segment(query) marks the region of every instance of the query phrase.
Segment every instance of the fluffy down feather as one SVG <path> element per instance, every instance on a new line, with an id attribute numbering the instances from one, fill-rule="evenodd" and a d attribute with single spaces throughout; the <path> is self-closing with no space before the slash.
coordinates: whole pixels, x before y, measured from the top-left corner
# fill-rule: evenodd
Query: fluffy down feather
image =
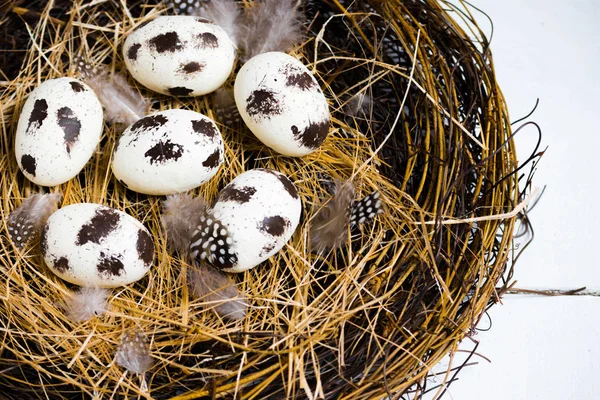
<path id="1" fill-rule="evenodd" d="M 145 116 L 150 106 L 150 102 L 131 86 L 123 75 L 114 73 L 112 75 L 105 67 L 95 68 L 92 67 L 81 59 L 77 57 L 76 62 L 77 68 L 87 84 L 94 90 L 104 108 L 105 114 L 105 118 L 109 123 L 122 125 L 124 127 L 128 126 Z"/>
<path id="2" fill-rule="evenodd" d="M 235 0 L 211 0 L 211 1 L 200 7 L 196 13 L 198 15 L 211 21 L 222 28 L 228 35 L 236 47 L 238 46 L 240 35 L 241 10 Z"/>
<path id="3" fill-rule="evenodd" d="M 255 1 L 253 6 L 246 11 L 245 19 L 241 34 L 240 46 L 243 50 L 244 59 L 247 60 L 259 54 L 272 51 L 286 52 L 295 44 L 301 42 L 303 34 L 303 28 L 301 14 L 298 9 L 298 0 L 264 0 L 262 1 Z"/>
<path id="4" fill-rule="evenodd" d="M 132 329 L 121 336 L 121 340 L 115 355 L 116 363 L 130 372 L 141 375 L 147 372 L 153 364 L 152 358 L 150 355 L 150 349 L 146 335 L 142 332 L 136 329 Z"/>
<path id="5" fill-rule="evenodd" d="M 344 182 L 336 181 L 332 199 L 319 210 L 311 222 L 310 233 L 310 240 L 311 250 L 317 253 L 322 253 L 342 247 L 346 242 L 348 238 L 348 228 L 354 228 L 372 219 L 377 215 L 384 211 L 384 205 L 377 190 L 359 201 L 355 201 L 355 189 L 352 183 L 349 181 Z"/>
<path id="6" fill-rule="evenodd" d="M 167 197 L 163 204 L 163 213 L 162 220 L 169 244 L 178 252 L 183 255 L 188 256 L 194 232 L 200 224 L 200 219 L 206 213 L 208 205 L 204 199 L 200 197 L 195 198 L 189 194 L 175 194 Z"/>
<path id="7" fill-rule="evenodd" d="M 58 204 L 62 198 L 62 193 L 53 193 L 49 194 L 34 194 L 28 197 L 22 204 L 22 205 L 10 213 L 7 223 L 8 230 L 12 240 L 17 248 L 22 248 L 33 238 L 38 237 L 47 220 L 58 208 Z"/>
<path id="8" fill-rule="evenodd" d="M 344 113 L 349 116 L 354 117 L 364 116 L 369 115 L 369 111 L 371 107 L 373 102 L 371 96 L 368 94 L 362 93 L 358 93 L 349 99 L 344 109 Z"/>
<path id="9" fill-rule="evenodd" d="M 310 240 L 311 250 L 318 253 L 341 247 L 346 241 L 348 234 L 348 230 L 350 218 L 350 208 L 355 196 L 355 189 L 353 184 L 349 181 L 343 182 L 336 180 L 333 198 L 319 210 L 312 220 L 310 230 Z"/>
<path id="10" fill-rule="evenodd" d="M 94 287 L 82 287 L 79 291 L 68 294 L 65 299 L 64 308 L 66 313 L 71 320 L 77 323 L 86 321 L 103 314 L 107 311 L 107 299 L 109 294 L 107 290 L 105 289 Z"/>
<path id="11" fill-rule="evenodd" d="M 206 307 L 214 309 L 221 317 L 239 321 L 245 317 L 246 309 L 245 297 L 239 292 L 236 285 L 225 275 L 219 271 L 205 263 L 201 262 L 197 267 L 190 270 L 188 281 L 191 293 L 197 298 L 203 301 Z"/>

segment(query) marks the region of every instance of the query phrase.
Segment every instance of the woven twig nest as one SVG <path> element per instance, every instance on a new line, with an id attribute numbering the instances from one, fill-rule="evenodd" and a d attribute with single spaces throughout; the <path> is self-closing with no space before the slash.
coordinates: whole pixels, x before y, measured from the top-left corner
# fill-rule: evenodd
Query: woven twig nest
<path id="1" fill-rule="evenodd" d="M 0 319 L 1 323 L 0 386 L 17 398 L 210 398 L 337 398 L 370 399 L 402 394 L 424 381 L 431 367 L 468 335 L 495 296 L 495 287 L 506 268 L 515 218 L 494 218 L 513 209 L 518 199 L 515 152 L 506 107 L 496 81 L 487 42 L 468 15 L 462 15 L 478 41 L 471 40 L 442 5 L 432 0 L 352 1 L 333 0 L 306 4 L 308 33 L 306 42 L 293 51 L 316 75 L 331 105 L 333 125 L 329 138 L 319 150 L 303 158 L 282 157 L 262 145 L 241 125 L 234 129 L 222 125 L 227 161 L 216 177 L 194 192 L 210 199 L 235 176 L 250 168 L 265 167 L 283 172 L 298 186 L 304 205 L 301 225 L 284 250 L 258 267 L 234 277 L 249 306 L 245 320 L 225 321 L 189 296 L 186 281 L 188 265 L 168 250 L 160 219 L 163 198 L 135 194 L 118 183 L 110 171 L 110 158 L 118 133 L 107 125 L 99 150 L 78 177 L 52 190 L 64 193 L 63 206 L 81 202 L 101 203 L 122 210 L 142 221 L 154 235 L 157 254 L 151 273 L 137 283 L 111 291 L 108 314 L 84 323 L 71 322 L 61 307 L 62 296 L 73 288 L 49 272 L 35 245 L 17 251 L 3 226 L 0 253 Z M 0 24 L 11 24 L 18 14 L 40 19 L 38 24 L 29 26 L 31 40 L 19 75 L 2 83 L 0 161 L 3 221 L 29 194 L 42 190 L 23 178 L 14 159 L 14 135 L 20 110 L 28 93 L 44 79 L 73 74 L 73 58 L 77 55 L 124 72 L 121 48 L 124 37 L 135 27 L 166 11 L 164 5 L 99 1 L 28 10 L 21 8 L 1 18 Z M 327 182 L 352 178 L 360 195 L 379 189 L 387 211 L 354 233 L 350 246 L 323 256 L 309 253 L 308 226 L 327 194 Z M 124 371 L 114 360 L 121 335 L 134 328 L 147 335 L 154 364 L 144 379 Z M 138 89 L 153 101 L 152 110 L 186 107 L 218 120 L 211 96 L 177 99 Z"/>

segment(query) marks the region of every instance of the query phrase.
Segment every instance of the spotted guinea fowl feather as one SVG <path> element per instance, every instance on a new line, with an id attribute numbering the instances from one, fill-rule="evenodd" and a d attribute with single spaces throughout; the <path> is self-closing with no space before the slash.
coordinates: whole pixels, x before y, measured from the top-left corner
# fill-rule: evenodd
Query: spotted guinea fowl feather
<path id="1" fill-rule="evenodd" d="M 34 194 L 30 196 L 16 209 L 12 211 L 9 215 L 7 223 L 8 231 L 14 244 L 18 248 L 22 248 L 31 240 L 39 236 L 44 225 L 51 214 L 55 212 L 62 197 L 62 193 L 53 193 L 49 194 Z"/>
<path id="2" fill-rule="evenodd" d="M 153 361 L 150 352 L 150 348 L 146 334 L 135 328 L 124 333 L 121 337 L 119 345 L 115 354 L 115 360 L 118 365 L 124 368 L 128 371 L 140 375 L 144 374 L 151 368 Z"/>
<path id="3" fill-rule="evenodd" d="M 194 15 L 197 11 L 201 7 L 203 2 L 199 0 L 169 0 L 168 3 L 170 3 L 170 7 L 174 10 L 175 14 L 180 15 Z"/>
<path id="4" fill-rule="evenodd" d="M 379 192 L 375 191 L 361 200 L 352 204 L 350 211 L 350 225 L 353 226 L 359 225 L 373 218 L 384 211 L 383 203 L 382 203 Z"/>
<path id="5" fill-rule="evenodd" d="M 204 199 L 200 197 L 194 197 L 188 194 L 179 194 L 169 196 L 163 205 L 163 213 L 162 220 L 169 244 L 182 255 L 188 256 L 200 262 L 207 262 L 220 269 L 232 268 L 238 260 L 236 255 L 230 247 L 233 242 L 226 227 L 215 217 Z"/>
<path id="6" fill-rule="evenodd" d="M 189 257 L 194 265 L 189 272 L 188 282 L 191 293 L 197 298 L 202 300 L 205 306 L 213 309 L 222 317 L 236 320 L 244 318 L 246 306 L 244 299 L 233 282 L 218 269 L 232 267 L 237 261 L 237 256 L 229 249 L 232 242 L 227 229 L 213 214 L 203 199 L 199 197 L 195 198 L 188 194 L 169 195 L 163 206 L 164 209 L 162 219 L 170 245 L 186 257 Z"/>
<path id="7" fill-rule="evenodd" d="M 234 267 L 238 260 L 237 256 L 232 248 L 233 241 L 228 230 L 213 214 L 209 209 L 205 214 L 200 216 L 200 220 L 192 236 L 190 248 L 192 258 L 202 262 L 207 262 L 219 269 L 226 269 Z"/>

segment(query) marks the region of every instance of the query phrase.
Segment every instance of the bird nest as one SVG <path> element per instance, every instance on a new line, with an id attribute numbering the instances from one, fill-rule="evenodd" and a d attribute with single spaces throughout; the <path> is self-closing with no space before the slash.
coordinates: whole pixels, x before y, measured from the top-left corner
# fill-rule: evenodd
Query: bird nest
<path id="1" fill-rule="evenodd" d="M 163 198 L 132 193 L 114 179 L 110 167 L 111 155 L 119 132 L 107 125 L 97 152 L 78 177 L 49 191 L 63 193 L 63 206 L 83 202 L 101 203 L 121 210 L 142 221 L 153 234 L 156 251 L 155 265 L 142 281 L 110 291 L 107 314 L 79 324 L 66 317 L 61 300 L 74 288 L 51 273 L 34 244 L 20 250 L 12 245 L 4 221 L 0 241 L 0 315 L 1 330 L 0 381 L 4 394 L 25 398 L 225 398 L 338 398 L 371 399 L 422 393 L 430 369 L 470 333 L 487 308 L 497 300 L 496 287 L 507 266 L 516 218 L 510 213 L 519 201 L 517 162 L 506 105 L 496 81 L 488 43 L 469 13 L 450 12 L 449 5 L 431 0 L 375 0 L 361 2 L 328 0 L 304 3 L 307 33 L 305 42 L 293 51 L 315 74 L 330 103 L 332 126 L 329 138 L 319 150 L 303 158 L 280 157 L 257 141 L 242 124 L 232 127 L 221 124 L 212 97 L 172 98 L 136 88 L 152 101 L 152 111 L 181 107 L 202 113 L 218 121 L 224 138 L 226 163 L 212 180 L 193 192 L 209 199 L 241 172 L 258 167 L 283 171 L 296 185 L 303 201 L 302 221 L 291 241 L 276 255 L 258 267 L 232 277 L 248 302 L 247 317 L 236 321 L 222 319 L 200 300 L 192 298 L 186 282 L 190 265 L 169 250 L 161 223 Z M 26 40 L 27 45 L 2 56 L 13 64 L 24 57 L 23 67 L 7 64 L 14 76 L 5 71 L 0 94 L 1 107 L 0 176 L 2 221 L 31 193 L 42 191 L 21 175 L 14 156 L 14 136 L 21 107 L 31 91 L 45 79 L 74 75 L 74 57 L 83 56 L 93 65 L 108 65 L 112 71 L 126 71 L 120 51 L 125 36 L 139 25 L 168 11 L 164 4 L 153 2 L 31 2 L 15 5 L 0 20 L 2 31 L 15 31 L 13 47 Z M 363 197 L 377 189 L 385 203 L 385 213 L 350 233 L 351 242 L 339 250 L 319 255 L 310 253 L 309 226 L 333 181 L 350 179 Z M 114 359 L 122 335 L 136 328 L 147 336 L 153 364 L 143 378 L 125 371 Z"/>

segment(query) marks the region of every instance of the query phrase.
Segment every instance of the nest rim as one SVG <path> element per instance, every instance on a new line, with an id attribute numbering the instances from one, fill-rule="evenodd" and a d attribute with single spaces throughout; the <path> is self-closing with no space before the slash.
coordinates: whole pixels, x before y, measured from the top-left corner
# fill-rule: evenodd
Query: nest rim
<path id="1" fill-rule="evenodd" d="M 343 66 L 332 75 L 326 60 L 317 50 L 325 44 L 309 40 L 295 52 L 311 67 L 332 102 L 333 129 L 326 144 L 311 156 L 296 160 L 274 154 L 241 132 L 221 126 L 229 166 L 195 192 L 211 199 L 226 182 L 253 165 L 282 171 L 298 185 L 304 202 L 302 227 L 280 255 L 237 279 L 239 288 L 253 301 L 251 320 L 235 323 L 224 321 L 204 311 L 201 301 L 190 299 L 186 284 L 186 263 L 168 251 L 160 223 L 161 197 L 136 195 L 117 185 L 108 166 L 117 131 L 107 126 L 100 149 L 77 179 L 60 186 L 64 196 L 63 205 L 88 201 L 113 206 L 137 218 L 154 233 L 157 256 L 153 274 L 126 288 L 113 290 L 107 317 L 82 324 L 71 324 L 57 305 L 71 287 L 50 273 L 32 245 L 24 253 L 13 249 L 6 233 L 1 237 L 0 294 L 5 343 L 0 355 L 0 368 L 10 369 L 0 382 L 9 389 L 29 381 L 31 393 L 47 389 L 67 398 L 66 386 L 91 395 L 96 391 L 109 395 L 119 388 L 126 395 L 162 398 L 161 389 L 183 400 L 235 393 L 242 398 L 314 397 L 367 398 L 404 393 L 425 380 L 431 367 L 468 335 L 496 296 L 496 286 L 507 266 L 516 217 L 497 220 L 492 217 L 514 208 L 519 199 L 516 157 L 506 105 L 496 82 L 485 39 L 479 48 L 435 0 L 388 7 L 375 0 L 369 3 L 388 18 L 383 30 L 392 30 L 409 55 L 416 48 L 412 71 L 375 59 L 354 57 L 354 63 L 380 69 L 377 79 L 393 76 L 420 96 L 399 96 L 395 117 L 404 112 L 404 105 L 421 106 L 431 115 L 414 125 L 400 119 L 401 134 L 386 138 L 391 130 L 368 131 L 360 117 L 348 119 L 342 111 L 352 98 L 347 92 L 337 93 L 335 78 L 348 71 Z M 80 48 L 99 63 L 110 57 L 112 69 L 121 70 L 119 46 L 115 45 L 129 30 L 164 11 L 164 7 L 144 7 L 141 16 L 127 19 L 111 40 L 102 25 L 80 26 L 76 21 L 100 18 L 77 3 L 67 22 L 57 23 L 46 6 L 31 35 L 45 38 L 48 55 L 31 47 L 23 71 L 1 91 L 3 134 L 0 155 L 3 220 L 28 194 L 39 190 L 20 175 L 11 148 L 18 112 L 28 93 L 43 77 L 57 77 L 72 60 L 59 53 L 78 48 L 77 43 L 99 28 L 93 47 L 86 42 Z M 363 230 L 352 247 L 324 258 L 310 255 L 306 239 L 308 223 L 326 194 L 317 176 L 320 172 L 339 179 L 355 176 L 359 193 L 378 189 L 386 200 L 388 212 Z M 442 96 L 431 64 L 443 54 L 427 29 L 418 27 L 433 14 L 457 37 L 453 44 L 469 50 L 457 57 L 456 68 L 461 66 L 460 57 L 470 58 L 472 71 L 464 67 L 463 75 L 475 74 L 480 88 L 488 93 L 470 104 L 459 99 L 460 85 L 451 83 L 454 72 L 449 66 L 439 71 L 447 85 L 448 97 Z M 144 392 L 137 377 L 124 375 L 112 361 L 119 337 L 133 326 L 149 335 L 156 365 L 145 377 L 151 392 Z M 184 101 L 144 91 L 154 99 L 153 112 L 175 106 L 198 111 L 218 121 L 208 97 Z M 361 45 L 368 30 L 370 11 L 354 13 L 337 0 L 327 3 L 353 29 L 352 38 Z M 463 218 L 478 216 L 484 219 L 453 230 L 440 222 L 447 218 Z M 453 192 L 460 184 L 474 185 L 469 197 Z M 406 172 L 381 172 L 398 170 L 397 153 L 406 156 Z M 440 267 L 454 261 L 452 250 L 460 253 L 456 270 Z M 473 120 L 458 121 L 472 113 L 473 104 L 482 107 Z M 438 133 L 415 134 L 414 128 L 430 127 Z M 348 61 L 344 49 L 340 49 L 335 63 Z M 447 155 L 455 156 L 449 168 L 440 166 Z M 447 126 L 442 113 L 432 113 L 441 106 L 451 119 Z M 354 305 L 340 312 L 332 305 Z M 372 81 L 359 90 L 374 90 Z M 447 147 L 445 133 L 452 138 Z M 401 137 L 408 145 L 397 144 Z"/>

